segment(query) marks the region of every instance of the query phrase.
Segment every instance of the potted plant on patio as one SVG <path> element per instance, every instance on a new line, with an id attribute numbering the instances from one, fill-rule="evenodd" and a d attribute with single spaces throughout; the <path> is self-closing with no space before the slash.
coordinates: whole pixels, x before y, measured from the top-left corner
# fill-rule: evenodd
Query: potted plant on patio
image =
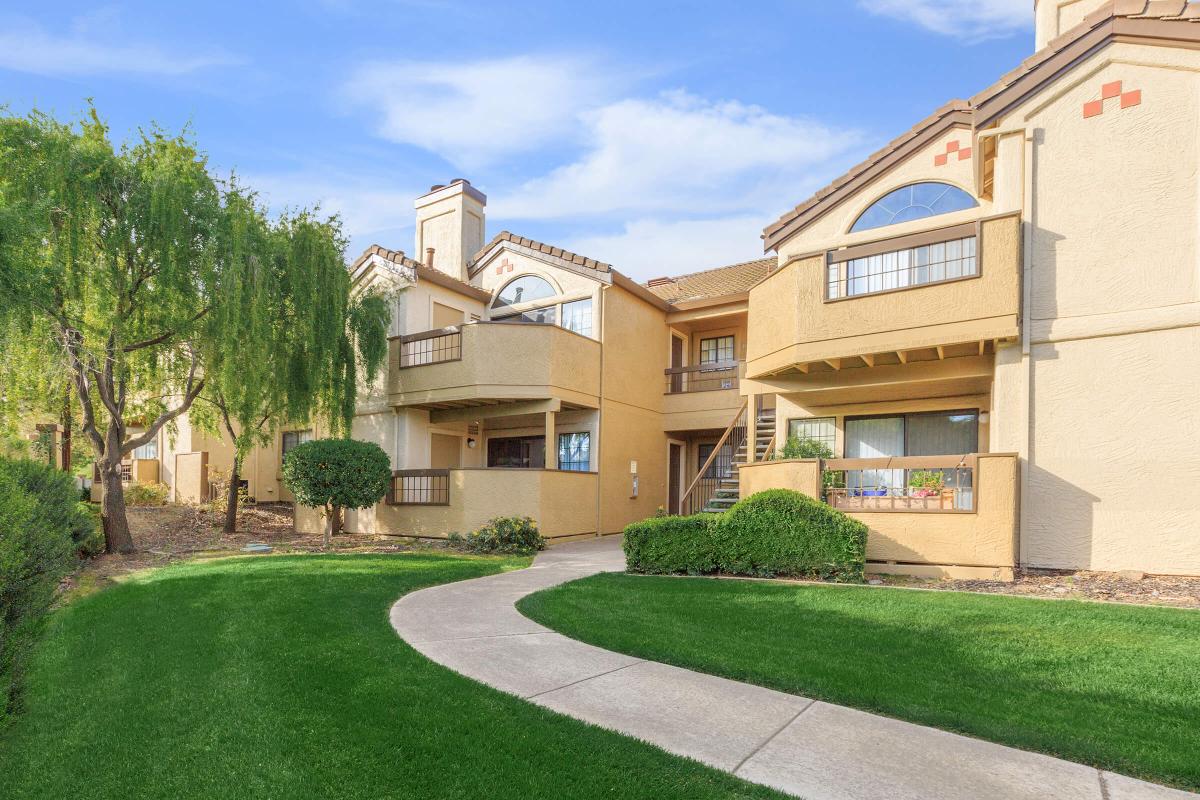
<path id="1" fill-rule="evenodd" d="M 944 490 L 945 476 L 941 471 L 933 470 L 916 470 L 911 473 L 909 481 L 911 504 L 928 507 L 930 503 L 930 498 L 939 498 Z"/>

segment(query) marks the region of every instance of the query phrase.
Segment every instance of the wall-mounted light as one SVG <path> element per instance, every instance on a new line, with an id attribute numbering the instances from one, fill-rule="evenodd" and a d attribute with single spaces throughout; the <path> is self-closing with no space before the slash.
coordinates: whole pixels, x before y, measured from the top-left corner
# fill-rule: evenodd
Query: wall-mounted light
<path id="1" fill-rule="evenodd" d="M 472 438 L 467 438 L 467 444 L 468 448 L 474 449 L 477 445 L 476 439 Z"/>
<path id="2" fill-rule="evenodd" d="M 988 412 L 981 412 L 978 417 L 979 423 L 982 424 L 988 424 L 989 420 L 989 416 L 990 416 Z"/>

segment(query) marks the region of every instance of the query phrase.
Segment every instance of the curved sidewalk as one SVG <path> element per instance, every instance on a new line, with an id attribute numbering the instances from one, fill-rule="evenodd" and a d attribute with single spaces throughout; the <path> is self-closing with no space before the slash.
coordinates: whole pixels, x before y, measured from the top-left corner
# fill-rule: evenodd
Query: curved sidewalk
<path id="1" fill-rule="evenodd" d="M 624 558 L 618 537 L 557 546 L 539 556 L 529 569 L 423 589 L 403 597 L 391 608 L 391 624 L 405 641 L 435 662 L 474 679 L 572 717 L 642 739 L 668 751 L 810 800 L 952 800 L 971 799 L 1170 800 L 1198 797 L 1090 767 L 822 702 L 611 652 L 564 637 L 524 617 L 513 606 L 520 598 L 542 589 L 604 571 L 624 570 Z"/>

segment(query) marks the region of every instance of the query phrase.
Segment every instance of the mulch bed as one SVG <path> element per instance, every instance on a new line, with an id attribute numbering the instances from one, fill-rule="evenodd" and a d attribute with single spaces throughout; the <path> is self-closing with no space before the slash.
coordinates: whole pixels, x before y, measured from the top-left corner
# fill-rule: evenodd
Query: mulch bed
<path id="1" fill-rule="evenodd" d="M 1018 573 L 1013 582 L 983 580 L 937 580 L 888 575 L 871 576 L 884 584 L 940 590 L 963 591 L 1020 596 L 1100 601 L 1193 608 L 1200 608 L 1200 577 L 1142 576 L 1134 574 L 1085 571 L 1024 570 Z"/>

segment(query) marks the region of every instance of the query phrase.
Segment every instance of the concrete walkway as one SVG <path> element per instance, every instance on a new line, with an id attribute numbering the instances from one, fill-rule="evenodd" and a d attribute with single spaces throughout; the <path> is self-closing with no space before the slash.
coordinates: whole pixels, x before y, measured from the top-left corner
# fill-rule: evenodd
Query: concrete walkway
<path id="1" fill-rule="evenodd" d="M 513 606 L 519 599 L 538 590 L 604 571 L 622 571 L 625 564 L 618 537 L 557 546 L 539 556 L 529 569 L 424 589 L 401 598 L 391 609 L 391 624 L 405 641 L 432 660 L 476 680 L 564 714 L 650 742 L 663 749 L 810 800 L 983 800 L 1016 798 L 1100 800 L 1168 800 L 1198 797 L 1093 768 L 826 703 L 603 650 L 557 634 L 521 615 Z"/>

